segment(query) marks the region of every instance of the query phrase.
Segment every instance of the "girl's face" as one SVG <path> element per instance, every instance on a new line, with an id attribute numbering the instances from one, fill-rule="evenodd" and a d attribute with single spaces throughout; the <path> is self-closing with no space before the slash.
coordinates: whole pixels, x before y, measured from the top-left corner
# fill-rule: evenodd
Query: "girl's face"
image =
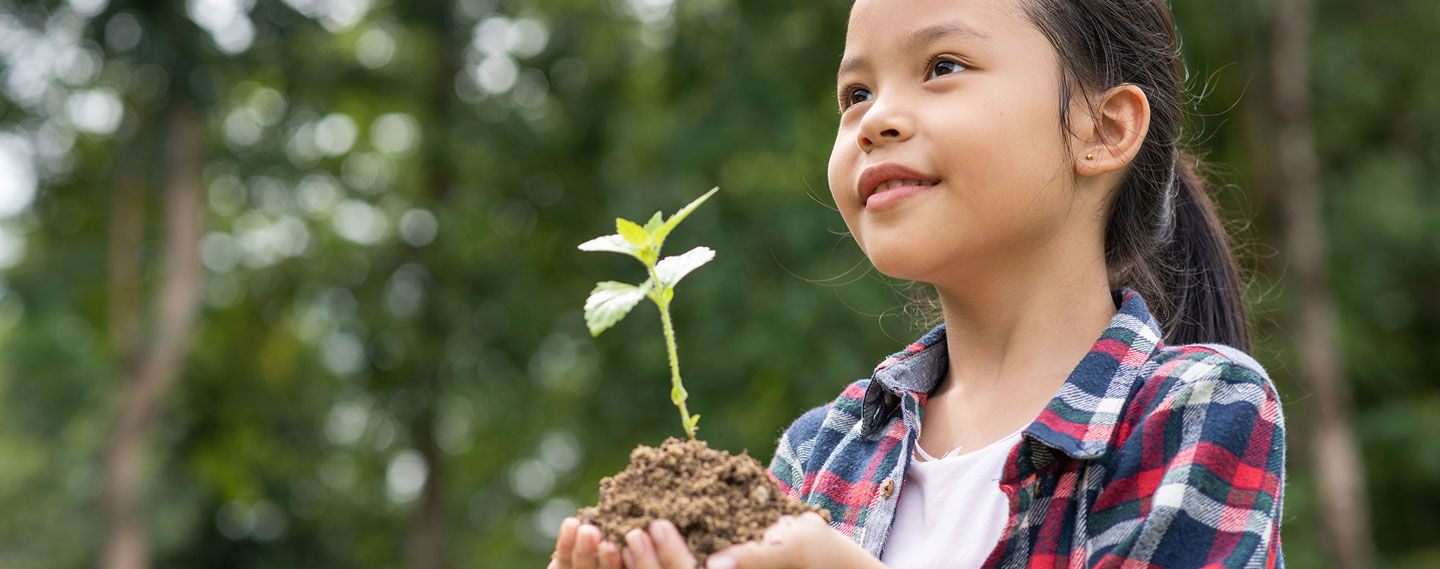
<path id="1" fill-rule="evenodd" d="M 879 271 L 894 277 L 933 283 L 951 282 L 1018 262 L 1033 261 L 1056 240 L 1101 228 L 1099 216 L 1067 216 L 1075 201 L 1072 137 L 1061 135 L 1059 111 L 1059 66 L 1049 41 L 1026 17 L 1019 0 L 857 0 L 852 8 L 843 59 L 838 74 L 838 94 L 842 115 L 828 170 L 831 193 L 855 239 Z M 1092 217 L 1078 231 L 1072 218 Z"/>

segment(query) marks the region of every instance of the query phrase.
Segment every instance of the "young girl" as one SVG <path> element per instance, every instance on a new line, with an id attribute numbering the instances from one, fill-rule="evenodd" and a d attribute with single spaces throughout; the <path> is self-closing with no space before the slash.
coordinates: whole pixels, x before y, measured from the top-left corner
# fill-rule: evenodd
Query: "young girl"
<path id="1" fill-rule="evenodd" d="M 829 167 L 831 193 L 855 239 L 875 266 L 886 275 L 933 284 L 945 323 L 879 365 L 872 378 L 851 384 L 834 402 L 802 415 L 783 435 L 770 470 L 790 496 L 829 509 L 830 526 L 813 514 L 776 523 L 763 539 L 709 556 L 708 568 L 1282 567 L 1279 530 L 1284 467 L 1283 423 L 1275 391 L 1263 369 L 1242 351 L 1250 345 L 1236 270 L 1214 211 L 1189 158 L 1180 151 L 1184 72 L 1166 0 L 856 0 L 837 79 L 840 123 Z M 552 569 L 690 569 L 695 565 L 674 526 L 664 520 L 626 536 L 626 548 L 600 540 L 599 530 L 570 519 L 562 527 Z"/>

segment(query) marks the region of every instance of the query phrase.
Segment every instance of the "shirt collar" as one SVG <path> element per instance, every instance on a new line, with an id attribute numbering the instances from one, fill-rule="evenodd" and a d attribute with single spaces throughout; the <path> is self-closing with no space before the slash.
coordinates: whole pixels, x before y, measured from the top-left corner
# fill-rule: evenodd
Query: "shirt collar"
<path id="1" fill-rule="evenodd" d="M 1112 291 L 1118 310 L 1108 326 L 1037 418 L 1023 431 L 1038 441 L 1076 458 L 1089 459 L 1103 455 L 1110 447 L 1122 412 L 1143 367 L 1153 354 L 1163 346 L 1159 324 L 1137 292 L 1129 289 Z M 937 385 L 946 369 L 948 354 L 945 348 L 945 327 L 942 323 L 902 350 L 887 358 L 877 366 L 862 404 L 862 429 L 869 435 L 877 431 L 899 403 L 901 392 L 928 393 Z"/>

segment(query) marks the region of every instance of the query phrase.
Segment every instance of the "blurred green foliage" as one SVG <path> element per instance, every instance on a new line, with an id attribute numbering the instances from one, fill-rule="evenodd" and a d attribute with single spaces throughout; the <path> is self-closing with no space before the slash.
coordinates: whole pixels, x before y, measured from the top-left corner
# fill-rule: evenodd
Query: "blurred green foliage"
<path id="1" fill-rule="evenodd" d="M 674 251 L 708 243 L 720 254 L 674 307 L 693 412 L 704 414 L 709 444 L 768 459 L 780 430 L 922 331 L 903 310 L 905 288 L 871 272 L 830 206 L 825 167 L 837 118 L 832 92 L 849 3 L 789 4 L 757 0 L 474 0 L 407 2 L 360 0 L 0 0 L 0 507 L 0 567 L 76 567 L 98 556 L 101 462 L 123 364 L 114 351 L 137 337 L 109 328 L 107 252 L 116 181 L 129 171 L 143 180 L 142 297 L 153 303 L 163 246 L 158 213 L 166 110 L 187 101 L 204 117 L 205 304 L 189 357 L 148 449 L 145 503 L 159 566 L 260 567 L 400 567 L 423 481 L 437 480 L 447 559 L 455 567 L 543 567 L 558 520 L 595 499 L 598 478 L 622 468 L 631 447 L 678 434 L 667 392 L 665 353 L 649 306 L 598 340 L 587 334 L 580 308 L 595 279 L 631 268 L 627 258 L 581 254 L 574 245 L 610 229 L 613 218 L 674 209 L 713 185 L 723 190 L 675 236 Z M 1319 1 L 1311 59 L 1332 262 L 1381 567 L 1431 567 L 1440 562 L 1440 387 L 1425 355 L 1440 344 L 1440 76 L 1433 63 L 1440 6 L 1432 0 Z M 1315 413 L 1287 349 L 1285 271 L 1269 137 L 1267 2 L 1175 3 L 1197 101 L 1191 139 L 1217 166 L 1220 199 L 1246 245 L 1262 362 L 1271 368 L 1285 398 L 1291 445 L 1285 540 L 1292 567 L 1325 567 L 1305 426 Z M 428 459 L 419 448 L 428 439 L 441 451 Z"/>

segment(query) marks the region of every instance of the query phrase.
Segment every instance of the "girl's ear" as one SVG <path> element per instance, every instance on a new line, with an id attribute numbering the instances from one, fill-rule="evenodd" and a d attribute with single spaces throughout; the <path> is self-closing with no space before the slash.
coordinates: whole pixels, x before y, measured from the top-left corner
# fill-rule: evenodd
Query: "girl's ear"
<path id="1" fill-rule="evenodd" d="M 1081 176 L 1094 176 L 1123 169 L 1139 151 L 1147 134 L 1151 112 L 1148 100 L 1142 89 L 1134 84 L 1123 84 L 1105 92 L 1093 112 L 1085 113 L 1075 132 L 1078 151 L 1074 158 L 1076 173 Z"/>

